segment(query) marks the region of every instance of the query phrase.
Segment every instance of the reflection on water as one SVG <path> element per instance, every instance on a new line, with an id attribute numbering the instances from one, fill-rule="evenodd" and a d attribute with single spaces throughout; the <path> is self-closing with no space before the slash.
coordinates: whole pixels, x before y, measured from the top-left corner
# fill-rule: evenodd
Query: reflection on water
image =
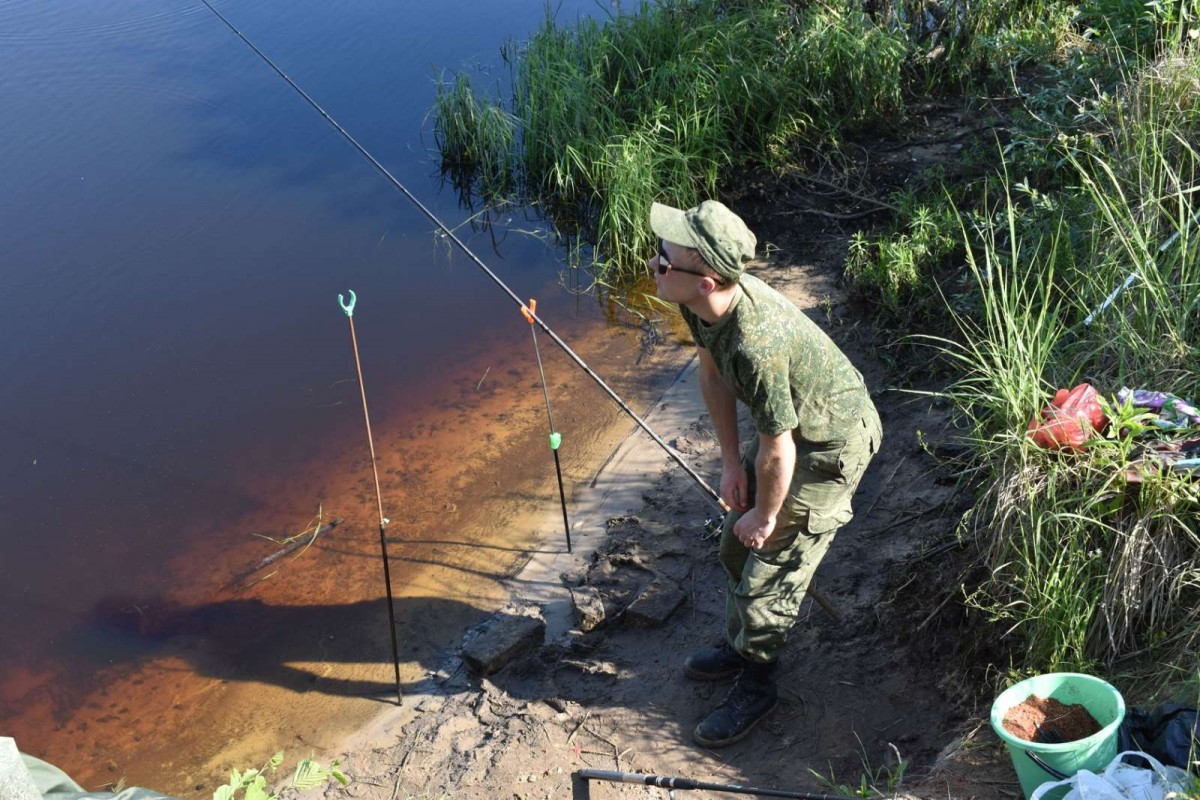
<path id="1" fill-rule="evenodd" d="M 504 599 L 500 580 L 523 562 L 523 550 L 562 534 L 540 388 L 527 328 L 515 307 L 462 256 L 448 251 L 428 223 L 212 15 L 187 0 L 132 0 L 123 4 L 17 0 L 0 6 L 0 271 L 7 301 L 0 319 L 0 508 L 0 718 L 24 749 L 58 762 L 92 789 L 121 778 L 198 798 L 215 773 L 256 762 L 280 746 L 327 747 L 380 705 L 377 688 L 392 687 L 374 500 L 348 331 L 335 297 L 352 287 L 360 298 L 355 317 L 389 517 L 405 683 L 419 680 L 464 626 Z M 670 373 L 667 360 L 633 367 L 640 341 L 636 328 L 605 329 L 596 303 L 559 290 L 559 256 L 531 221 L 472 228 L 450 192 L 440 193 L 421 132 L 436 68 L 473 64 L 490 80 L 502 37 L 525 35 L 540 19 L 541 4 L 441 2 L 289 3 L 255 0 L 221 9 L 498 271 L 520 297 L 537 296 L 540 314 L 637 408 Z M 618 413 L 565 357 L 543 347 L 568 481 L 581 482 L 617 433 Z M 308 548 L 275 562 L 265 580 L 245 588 L 233 579 L 277 547 L 272 541 L 304 529 L 318 509 L 347 521 Z M 562 4 L 560 15 L 601 11 L 591 0 Z"/>

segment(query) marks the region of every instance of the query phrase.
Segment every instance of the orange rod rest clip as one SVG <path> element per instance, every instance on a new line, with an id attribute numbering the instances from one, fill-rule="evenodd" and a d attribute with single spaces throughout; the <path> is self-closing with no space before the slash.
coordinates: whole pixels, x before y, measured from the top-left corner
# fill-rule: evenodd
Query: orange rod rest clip
<path id="1" fill-rule="evenodd" d="M 535 323 L 534 315 L 536 312 L 536 299 L 530 298 L 528 306 L 522 304 L 520 309 L 522 314 L 531 325 Z"/>

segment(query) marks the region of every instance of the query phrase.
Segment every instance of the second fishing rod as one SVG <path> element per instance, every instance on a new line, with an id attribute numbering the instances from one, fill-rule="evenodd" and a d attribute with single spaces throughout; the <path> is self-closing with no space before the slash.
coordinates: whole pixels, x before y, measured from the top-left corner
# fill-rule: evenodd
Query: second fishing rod
<path id="1" fill-rule="evenodd" d="M 313 108 L 387 180 L 433 223 L 503 291 L 521 308 L 525 304 L 459 237 L 396 178 L 367 150 L 306 92 L 207 0 L 200 1 Z M 537 315 L 531 313 L 532 322 L 539 327 L 644 431 L 649 435 L 707 496 L 710 501 L 725 511 L 730 510 L 716 491 L 665 441 L 596 373 Z"/>

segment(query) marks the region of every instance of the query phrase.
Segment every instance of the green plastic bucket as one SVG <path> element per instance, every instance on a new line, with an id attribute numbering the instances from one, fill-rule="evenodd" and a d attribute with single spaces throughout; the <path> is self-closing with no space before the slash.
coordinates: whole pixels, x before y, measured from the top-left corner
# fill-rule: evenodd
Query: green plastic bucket
<path id="1" fill-rule="evenodd" d="M 1033 753 L 1050 767 L 1070 777 L 1082 769 L 1100 773 L 1117 755 L 1117 732 L 1125 714 L 1125 704 L 1122 696 L 1113 686 L 1096 677 L 1075 673 L 1052 673 L 1023 680 L 1001 693 L 993 703 L 990 718 L 993 729 L 1006 744 L 1026 799 L 1044 782 L 1059 780 L 1027 755 Z M 1060 743 L 1040 743 L 1021 740 L 1005 730 L 1002 723 L 1007 712 L 1033 695 L 1054 699 L 1066 705 L 1082 705 L 1101 726 L 1101 730 L 1080 740 Z M 1050 800 L 1065 794 L 1065 788 L 1047 795 Z"/>

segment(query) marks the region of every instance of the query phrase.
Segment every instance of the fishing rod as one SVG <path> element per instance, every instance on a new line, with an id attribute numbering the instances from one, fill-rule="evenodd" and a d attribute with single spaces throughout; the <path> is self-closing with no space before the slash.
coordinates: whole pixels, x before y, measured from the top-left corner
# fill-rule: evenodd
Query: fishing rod
<path id="1" fill-rule="evenodd" d="M 572 800 L 590 800 L 589 780 L 653 786 L 670 790 L 702 790 L 767 797 L 796 798 L 800 800 L 841 800 L 841 796 L 835 795 L 707 782 L 687 778 L 594 769 L 581 769 L 572 773 Z"/>
<path id="2" fill-rule="evenodd" d="M 385 529 L 390 520 L 385 517 L 383 513 L 381 491 L 361 365 L 353 320 L 353 313 L 357 295 L 350 289 L 348 303 L 344 300 L 342 294 L 338 295 L 339 304 L 348 319 L 352 345 L 362 402 L 377 504 L 382 561 L 384 574 L 397 700 L 398 705 L 403 703 L 402 698 L 393 597 Z"/>
<path id="3" fill-rule="evenodd" d="M 200 1 L 257 55 L 281 77 L 382 175 L 431 221 L 503 291 L 519 306 L 525 305 L 521 299 L 448 227 L 306 92 L 207 0 Z M 604 382 L 552 329 L 535 314 L 530 313 L 534 321 L 613 401 L 675 461 L 715 505 L 728 513 L 729 507 L 698 473 L 685 462 L 680 454 L 665 441 Z"/>
<path id="4" fill-rule="evenodd" d="M 1084 319 L 1083 324 L 1086 327 L 1091 325 L 1093 321 L 1115 301 L 1121 293 L 1128 289 L 1135 281 L 1142 277 L 1142 269 L 1140 267 L 1134 269 L 1118 287 L 1110 293 L 1100 305 L 1096 308 Z M 1175 231 L 1157 250 L 1159 256 L 1165 253 L 1180 237 L 1182 233 L 1192 225 L 1200 221 L 1200 211 L 1189 220 L 1179 229 Z"/>
<path id="5" fill-rule="evenodd" d="M 541 379 L 550 430 L 549 441 L 554 458 L 565 532 L 567 552 L 572 554 L 572 545 L 565 493 L 559 454 L 562 437 L 555 429 L 547 381 L 540 353 L 534 319 L 534 315 L 536 308 L 536 300 L 531 298 L 528 306 L 521 305 L 521 313 L 530 325 L 536 359 Z"/>

